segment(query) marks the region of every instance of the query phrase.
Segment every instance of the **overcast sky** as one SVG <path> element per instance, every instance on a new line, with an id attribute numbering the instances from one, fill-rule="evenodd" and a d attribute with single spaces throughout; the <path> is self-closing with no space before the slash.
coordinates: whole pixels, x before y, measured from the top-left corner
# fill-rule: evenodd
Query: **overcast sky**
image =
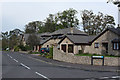
<path id="1" fill-rule="evenodd" d="M 12 0 L 8 2 L 8 0 L 5 0 L 0 3 L 1 7 L 0 7 L 1 9 L 0 16 L 2 20 L 2 22 L 0 19 L 1 24 L 2 23 L 1 27 L 2 25 L 2 32 L 8 31 L 12 30 L 16 28 L 23 30 L 24 30 L 25 26 L 28 22 L 35 21 L 43 21 L 48 15 L 52 13 L 53 14 L 58 13 L 56 12 L 60 12 L 67 9 L 72 8 L 76 9 L 79 13 L 77 14 L 78 18 L 80 21 L 81 23 L 80 11 L 85 9 L 89 10 L 93 10 L 93 12 L 97 14 L 99 12 L 101 12 L 105 14 L 108 14 L 114 17 L 115 19 L 116 24 L 117 24 L 118 16 L 117 7 L 115 6 L 111 3 L 107 4 L 106 2 L 108 1 L 104 0 L 101 0 L 101 2 L 98 0 L 98 1 L 100 2 L 96 2 L 97 0 L 96 1 L 94 0 L 89 0 L 89 3 L 88 0 L 84 0 L 84 2 L 79 0 L 80 1 L 76 0 L 60 0 L 62 1 L 56 0 L 58 1 L 52 0 L 50 1 L 46 0 L 44 1 L 40 0 L 42 1 L 34 0 L 21 0 L 21 2 L 19 1 Z"/>

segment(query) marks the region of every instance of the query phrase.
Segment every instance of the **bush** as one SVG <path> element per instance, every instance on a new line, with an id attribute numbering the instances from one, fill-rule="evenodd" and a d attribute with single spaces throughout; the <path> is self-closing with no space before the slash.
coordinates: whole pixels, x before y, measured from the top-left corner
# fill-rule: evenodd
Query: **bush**
<path id="1" fill-rule="evenodd" d="M 29 51 L 28 54 L 32 54 L 32 51 Z"/>
<path id="2" fill-rule="evenodd" d="M 50 56 L 45 57 L 51 59 L 54 57 Z"/>
<path id="3" fill-rule="evenodd" d="M 19 51 L 20 48 L 18 46 L 14 46 L 14 51 L 17 51 L 15 52 Z"/>
<path id="4" fill-rule="evenodd" d="M 21 45 L 17 46 L 23 51 L 27 51 L 26 50 L 25 46 Z"/>
<path id="5" fill-rule="evenodd" d="M 32 47 L 31 47 L 27 45 L 26 44 L 25 48 L 27 51 L 30 50 L 32 50 Z"/>
<path id="6" fill-rule="evenodd" d="M 79 54 L 82 54 L 82 50 L 79 50 Z"/>
<path id="7" fill-rule="evenodd" d="M 49 52 L 49 56 L 53 57 L 53 47 L 51 47 Z"/>

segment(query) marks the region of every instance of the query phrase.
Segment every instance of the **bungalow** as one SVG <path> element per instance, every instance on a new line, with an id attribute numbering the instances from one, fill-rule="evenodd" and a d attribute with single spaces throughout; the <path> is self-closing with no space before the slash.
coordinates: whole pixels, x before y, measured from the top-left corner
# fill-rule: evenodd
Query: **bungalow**
<path id="1" fill-rule="evenodd" d="M 36 35 L 40 40 L 40 41 L 39 45 L 34 46 L 34 51 L 39 51 L 41 47 L 41 43 L 43 43 L 45 41 L 51 36 L 49 32 L 45 32 L 47 33 L 36 34 Z M 23 45 L 25 46 L 27 42 L 28 38 L 30 34 L 24 34 L 23 38 L 22 42 L 23 40 Z"/>
<path id="2" fill-rule="evenodd" d="M 58 43 L 60 47 L 60 51 L 61 50 L 67 53 L 72 53 L 77 54 L 79 50 L 82 50 L 83 53 L 98 54 L 103 54 L 116 55 L 120 55 L 120 29 L 119 27 L 117 28 L 109 28 L 105 30 L 99 34 L 95 36 L 83 35 L 69 35 L 63 36 L 65 37 L 58 42 Z"/>
<path id="3" fill-rule="evenodd" d="M 56 45 L 58 45 L 58 42 L 66 35 L 72 34 L 73 35 L 87 35 L 87 34 L 81 31 L 76 28 L 67 28 L 63 29 L 60 29 L 52 33 L 51 32 L 51 37 L 50 37 L 43 42 L 41 43 L 42 47 L 50 47 Z M 59 46 L 58 47 L 59 49 Z"/>

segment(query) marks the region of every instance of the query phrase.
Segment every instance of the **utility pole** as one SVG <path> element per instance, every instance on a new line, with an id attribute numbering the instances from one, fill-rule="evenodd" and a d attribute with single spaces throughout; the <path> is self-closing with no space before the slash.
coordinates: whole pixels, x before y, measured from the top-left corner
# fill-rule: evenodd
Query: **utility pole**
<path id="1" fill-rule="evenodd" d="M 120 0 L 108 0 L 107 3 L 111 2 L 115 5 L 117 5 L 118 9 L 118 27 L 120 27 Z"/>

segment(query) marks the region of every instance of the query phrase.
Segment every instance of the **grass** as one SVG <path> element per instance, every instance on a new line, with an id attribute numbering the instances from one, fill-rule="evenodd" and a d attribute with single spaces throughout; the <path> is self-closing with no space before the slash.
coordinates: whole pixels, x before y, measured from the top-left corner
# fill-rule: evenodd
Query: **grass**
<path id="1" fill-rule="evenodd" d="M 77 56 L 98 56 L 111 57 L 120 57 L 120 56 L 107 55 L 94 54 L 84 53 L 80 53 L 82 54 L 74 54 Z"/>

